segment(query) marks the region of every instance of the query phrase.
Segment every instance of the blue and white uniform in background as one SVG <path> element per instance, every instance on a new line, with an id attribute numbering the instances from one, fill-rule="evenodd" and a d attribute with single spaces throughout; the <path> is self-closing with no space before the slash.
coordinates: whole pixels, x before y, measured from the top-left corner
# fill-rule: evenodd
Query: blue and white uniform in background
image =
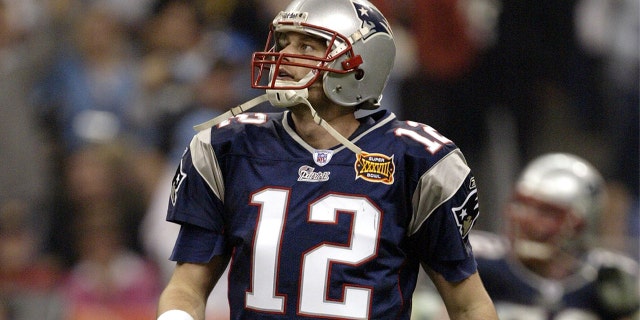
<path id="1" fill-rule="evenodd" d="M 638 312 L 637 308 L 625 303 L 624 308 L 615 304 L 637 295 L 638 265 L 634 260 L 618 253 L 603 249 L 591 249 L 582 256 L 580 266 L 574 273 L 560 280 L 547 279 L 535 274 L 509 255 L 509 243 L 506 238 L 492 233 L 473 231 L 469 237 L 474 249 L 480 275 L 487 291 L 492 299 L 501 320 L 607 320 L 622 319 Z M 608 294 L 609 298 L 602 298 Z M 624 296 L 615 297 L 620 294 Z"/>

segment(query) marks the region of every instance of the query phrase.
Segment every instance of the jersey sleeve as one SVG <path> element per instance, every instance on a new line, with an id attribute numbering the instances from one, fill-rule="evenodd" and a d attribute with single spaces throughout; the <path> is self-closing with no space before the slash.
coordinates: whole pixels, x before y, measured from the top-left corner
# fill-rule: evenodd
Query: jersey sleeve
<path id="1" fill-rule="evenodd" d="M 456 282 L 464 279 L 477 271 L 477 265 L 467 236 L 479 214 L 477 190 L 474 178 L 460 150 L 456 149 L 445 156 L 422 175 L 412 198 L 413 212 L 413 218 L 408 232 L 420 261 L 442 275 L 449 281 Z"/>
<path id="2" fill-rule="evenodd" d="M 172 181 L 170 198 L 167 216 L 167 220 L 182 225 L 172 256 L 172 260 L 195 262 L 206 262 L 215 255 L 222 254 L 225 245 L 223 235 L 224 227 L 222 215 L 223 209 L 224 186 L 218 162 L 210 142 L 210 130 L 205 130 L 196 135 L 183 155 Z"/>

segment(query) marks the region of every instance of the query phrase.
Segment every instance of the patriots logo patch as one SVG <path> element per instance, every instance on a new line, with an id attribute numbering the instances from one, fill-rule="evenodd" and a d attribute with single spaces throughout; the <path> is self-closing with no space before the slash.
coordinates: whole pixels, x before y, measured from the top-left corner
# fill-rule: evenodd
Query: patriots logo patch
<path id="1" fill-rule="evenodd" d="M 460 234 L 464 239 L 468 234 L 476 220 L 479 214 L 479 207 L 477 193 L 477 189 L 473 189 L 468 195 L 462 205 L 458 207 L 452 208 L 452 212 L 455 218 Z"/>
<path id="2" fill-rule="evenodd" d="M 321 182 L 329 180 L 330 172 L 316 172 L 314 168 L 309 166 L 303 165 L 298 170 L 299 177 L 297 181 L 306 182 Z"/>
<path id="3" fill-rule="evenodd" d="M 389 24 L 380 11 L 379 11 L 373 7 L 363 5 L 357 3 L 353 3 L 354 6 L 359 19 L 363 22 L 361 27 L 367 27 L 372 31 L 367 34 L 368 35 L 364 35 L 364 39 L 365 39 L 375 34 L 380 32 L 385 33 L 391 36 L 392 32 Z"/>
<path id="4" fill-rule="evenodd" d="M 172 205 L 175 206 L 177 198 L 177 194 L 181 185 L 186 178 L 188 176 L 183 172 L 183 168 L 182 161 L 180 161 L 180 164 L 172 180 L 170 199 Z"/>

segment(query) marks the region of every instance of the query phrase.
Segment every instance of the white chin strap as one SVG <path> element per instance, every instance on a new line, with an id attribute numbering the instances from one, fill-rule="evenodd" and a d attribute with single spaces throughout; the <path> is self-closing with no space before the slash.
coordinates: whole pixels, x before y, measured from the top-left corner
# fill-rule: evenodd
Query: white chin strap
<path id="1" fill-rule="evenodd" d="M 268 101 L 267 94 L 262 95 L 254 98 L 244 103 L 232 108 L 226 112 L 214 118 L 203 123 L 197 125 L 193 127 L 196 131 L 202 131 L 213 127 L 230 118 L 238 115 L 243 113 L 256 106 L 266 101 Z"/>
<path id="2" fill-rule="evenodd" d="M 308 88 L 293 90 L 283 90 L 267 89 L 265 94 L 261 95 L 235 107 L 220 115 L 210 120 L 198 125 L 194 126 L 195 131 L 200 131 L 208 129 L 230 118 L 245 112 L 254 107 L 264 102 L 269 101 L 273 106 L 285 108 L 301 104 L 307 105 L 310 110 L 315 123 L 321 126 L 339 142 L 356 154 L 362 153 L 362 149 L 357 146 L 339 133 L 328 123 L 319 116 L 308 100 Z M 311 71 L 310 73 L 298 82 L 291 82 L 276 80 L 276 86 L 290 86 L 306 84 L 313 75 Z"/>

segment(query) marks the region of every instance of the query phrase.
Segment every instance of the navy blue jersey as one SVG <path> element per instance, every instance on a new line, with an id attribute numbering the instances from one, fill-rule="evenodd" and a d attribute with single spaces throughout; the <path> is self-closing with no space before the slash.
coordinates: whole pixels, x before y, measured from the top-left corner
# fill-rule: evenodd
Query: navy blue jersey
<path id="1" fill-rule="evenodd" d="M 315 150 L 296 134 L 289 111 L 282 113 L 267 114 L 257 113 L 240 115 L 196 135 L 184 155 L 175 176 L 167 220 L 184 225 L 171 258 L 178 261 L 207 262 L 213 255 L 232 253 L 229 277 L 229 300 L 232 319 L 326 318 L 355 319 L 408 319 L 420 261 L 442 274 L 450 281 L 462 281 L 477 270 L 467 235 L 479 213 L 476 184 L 462 154 L 453 143 L 430 127 L 422 124 L 397 120 L 394 114 L 384 111 L 360 119 L 362 125 L 350 139 L 365 151 L 358 156 L 343 146 L 328 150 Z"/>
<path id="2" fill-rule="evenodd" d="M 637 283 L 638 265 L 630 258 L 614 252 L 602 249 L 592 249 L 586 253 L 582 259 L 580 268 L 573 274 L 561 280 L 546 279 L 528 270 L 509 254 L 509 242 L 503 237 L 490 233 L 474 231 L 470 236 L 470 240 L 474 247 L 479 271 L 486 289 L 493 301 L 501 320 L 614 320 L 631 314 L 637 307 L 624 310 L 620 308 L 615 309 L 603 299 L 599 292 L 599 287 L 603 289 L 602 270 L 615 270 L 622 273 L 632 287 Z M 619 282 L 611 285 L 620 286 Z"/>

